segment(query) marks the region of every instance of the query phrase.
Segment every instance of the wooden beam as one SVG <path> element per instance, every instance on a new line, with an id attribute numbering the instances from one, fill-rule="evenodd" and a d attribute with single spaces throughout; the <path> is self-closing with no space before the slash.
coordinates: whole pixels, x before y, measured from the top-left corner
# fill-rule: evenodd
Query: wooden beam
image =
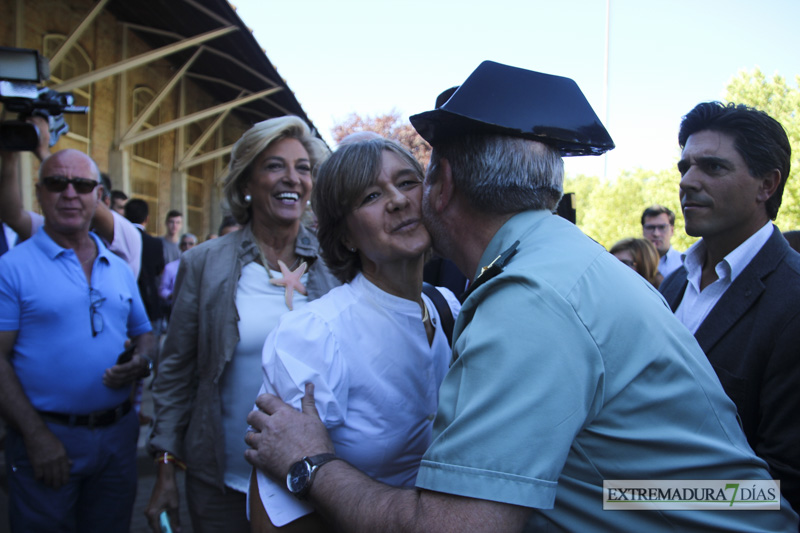
<path id="1" fill-rule="evenodd" d="M 181 162 L 179 170 L 183 171 L 189 168 L 203 163 L 207 161 L 222 157 L 230 153 L 234 146 L 233 144 L 222 148 L 217 149 L 194 158 Z"/>
<path id="2" fill-rule="evenodd" d="M 88 85 L 100 80 L 157 60 L 187 48 L 195 46 L 229 33 L 238 30 L 234 25 L 201 34 L 139 55 L 71 79 L 52 87 L 55 91 L 64 92 Z"/>
<path id="3" fill-rule="evenodd" d="M 237 107 L 254 100 L 262 98 L 279 91 L 283 88 L 275 88 L 269 89 L 227 102 L 209 108 L 143 131 L 122 139 L 119 147 L 123 147 L 140 142 L 173 130 L 184 125 L 218 114 L 228 109 Z"/>
<path id="4" fill-rule="evenodd" d="M 209 138 L 220 126 L 233 109 L 233 107 L 222 112 L 215 120 L 202 134 L 193 144 L 182 157 L 178 164 L 179 167 L 192 158 L 206 142 Z M 237 98 L 243 97 L 244 93 L 245 92 L 241 92 Z"/>
<path id="5" fill-rule="evenodd" d="M 186 72 L 201 54 L 205 47 L 201 46 L 194 54 L 169 81 L 160 91 L 156 96 L 140 114 L 123 135 L 123 139 L 139 131 L 143 125 L 173 88 L 182 78 Z"/>
<path id="6" fill-rule="evenodd" d="M 84 32 L 92 23 L 95 19 L 102 11 L 109 0 L 99 0 L 86 16 L 70 34 L 49 60 L 51 71 L 55 69 L 64 58 Z"/>

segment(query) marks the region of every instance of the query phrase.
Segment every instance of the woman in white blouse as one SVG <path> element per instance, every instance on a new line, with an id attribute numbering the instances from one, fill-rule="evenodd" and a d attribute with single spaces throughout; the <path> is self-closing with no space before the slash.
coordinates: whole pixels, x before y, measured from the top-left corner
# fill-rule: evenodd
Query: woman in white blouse
<path id="1" fill-rule="evenodd" d="M 331 271 L 345 284 L 303 308 L 285 316 L 266 340 L 262 362 L 264 382 L 261 392 L 273 393 L 299 408 L 306 382 L 314 382 L 317 408 L 334 441 L 337 455 L 376 479 L 397 486 L 413 486 L 420 460 L 431 439 L 432 422 L 438 405 L 438 389 L 449 365 L 451 351 L 435 306 L 421 291 L 424 260 L 431 241 L 421 219 L 422 167 L 400 144 L 382 138 L 344 145 L 320 167 L 311 200 L 319 222 L 318 235 L 323 256 Z M 253 531 L 325 529 L 325 525 L 309 505 L 292 496 L 285 487 L 259 472 L 250 485 L 251 524 Z M 441 287 L 453 315 L 461 308 L 453 293 Z"/>

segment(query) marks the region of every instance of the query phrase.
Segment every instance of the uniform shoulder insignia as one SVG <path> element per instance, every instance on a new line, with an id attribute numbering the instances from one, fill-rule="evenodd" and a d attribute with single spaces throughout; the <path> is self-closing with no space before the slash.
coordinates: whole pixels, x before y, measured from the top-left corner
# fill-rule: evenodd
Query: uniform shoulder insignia
<path id="1" fill-rule="evenodd" d="M 507 249 L 499 255 L 488 265 L 481 268 L 481 272 L 474 282 L 470 286 L 461 298 L 461 302 L 465 301 L 469 294 L 479 286 L 501 273 L 508 262 L 516 252 L 521 241 L 517 240 Z"/>

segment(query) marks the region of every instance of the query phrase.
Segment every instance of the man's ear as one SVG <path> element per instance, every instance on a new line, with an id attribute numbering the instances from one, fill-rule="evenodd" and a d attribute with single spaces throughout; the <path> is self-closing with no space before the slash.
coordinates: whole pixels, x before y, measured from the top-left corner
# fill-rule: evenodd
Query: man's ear
<path id="1" fill-rule="evenodd" d="M 776 193 L 781 182 L 781 172 L 777 169 L 773 169 L 760 179 L 761 183 L 759 189 L 757 199 L 761 202 L 765 203 L 772 195 Z"/>
<path id="2" fill-rule="evenodd" d="M 436 183 L 432 186 L 433 206 L 437 213 L 442 213 L 453 200 L 455 190 L 452 173 L 452 168 L 448 160 L 443 157 L 439 157 L 437 165 L 437 170 L 438 178 Z"/>

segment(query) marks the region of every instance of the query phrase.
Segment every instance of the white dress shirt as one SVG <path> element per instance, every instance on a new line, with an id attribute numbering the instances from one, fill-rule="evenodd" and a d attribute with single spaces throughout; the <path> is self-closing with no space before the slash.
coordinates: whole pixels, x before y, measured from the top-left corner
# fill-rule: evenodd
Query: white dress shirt
<path id="1" fill-rule="evenodd" d="M 682 254 L 671 246 L 670 247 L 667 252 L 659 260 L 658 272 L 665 278 L 682 266 Z"/>
<path id="2" fill-rule="evenodd" d="M 683 264 L 687 271 L 687 284 L 683 298 L 674 315 L 694 334 L 728 288 L 767 242 L 773 232 L 773 223 L 769 222 L 726 256 L 715 267 L 718 279 L 700 291 L 703 263 L 705 259 L 706 248 L 703 238 L 691 246 L 683 255 Z"/>

